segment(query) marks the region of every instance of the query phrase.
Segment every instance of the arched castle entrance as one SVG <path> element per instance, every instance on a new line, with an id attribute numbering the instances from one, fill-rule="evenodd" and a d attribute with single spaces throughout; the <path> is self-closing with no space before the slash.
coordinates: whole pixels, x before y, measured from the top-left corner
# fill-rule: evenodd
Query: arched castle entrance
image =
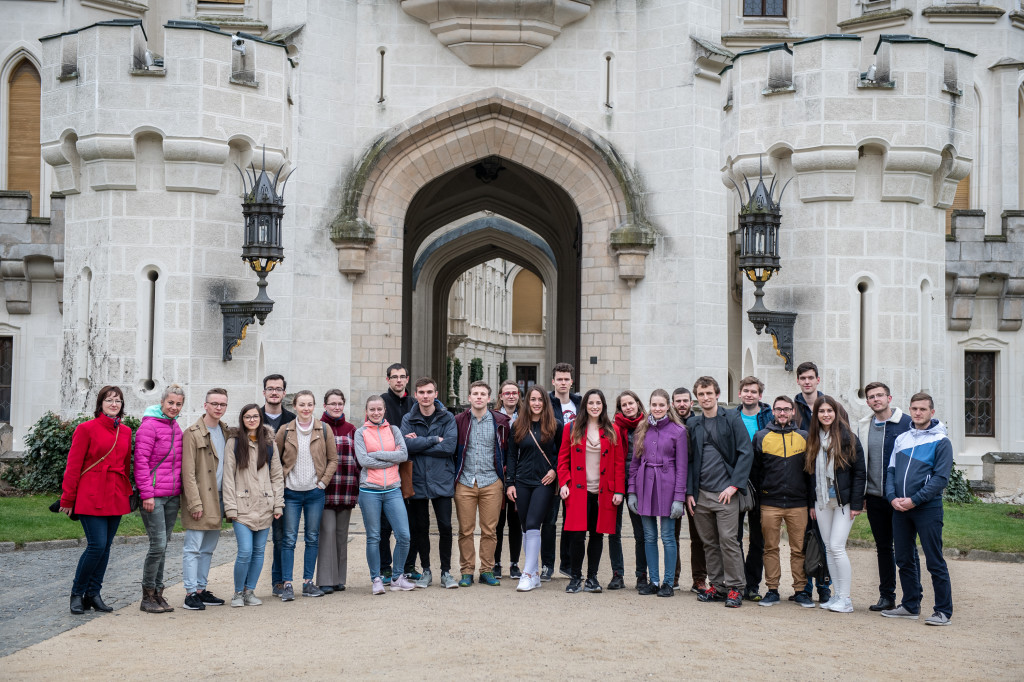
<path id="1" fill-rule="evenodd" d="M 332 225 L 332 238 L 339 250 L 339 269 L 354 278 L 351 334 L 353 390 L 360 395 L 381 389 L 385 366 L 401 357 L 415 376 L 430 374 L 443 382 L 448 292 L 457 276 L 473 265 L 500 257 L 538 274 L 548 290 L 550 342 L 545 345 L 549 361 L 577 361 L 580 386 L 625 387 L 629 380 L 630 283 L 643 276 L 643 259 L 655 241 L 631 172 L 608 142 L 570 119 L 534 101 L 497 89 L 438 106 L 379 136 L 349 177 L 343 209 Z M 459 220 L 487 210 L 484 218 L 459 224 Z"/>

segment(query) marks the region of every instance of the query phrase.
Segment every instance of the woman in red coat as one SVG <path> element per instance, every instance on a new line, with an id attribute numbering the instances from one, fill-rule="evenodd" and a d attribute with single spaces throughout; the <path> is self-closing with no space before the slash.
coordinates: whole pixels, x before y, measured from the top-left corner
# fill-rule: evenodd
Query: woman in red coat
<path id="1" fill-rule="evenodd" d="M 566 589 L 570 594 L 582 591 L 598 593 L 603 591 L 596 577 L 603 547 L 603 534 L 612 534 L 616 532 L 617 506 L 622 503 L 625 489 L 624 452 L 613 425 L 607 414 L 607 403 L 604 395 L 599 389 L 591 389 L 583 397 L 581 403 L 582 408 L 569 428 L 564 429 L 558 464 L 558 475 L 561 497 L 566 503 L 563 532 L 569 534 L 571 569 L 572 577 Z M 584 548 L 584 536 L 590 531 L 586 549 L 589 572 L 584 586 L 582 575 Z"/>
<path id="2" fill-rule="evenodd" d="M 87 539 L 87 546 L 79 560 L 72 588 L 70 609 L 73 614 L 81 614 L 88 608 L 108 612 L 114 610 L 103 602 L 100 593 L 112 543 L 122 515 L 130 513 L 129 498 L 131 494 L 131 450 L 132 434 L 129 427 L 120 423 L 123 412 L 123 392 L 115 386 L 105 386 L 99 391 L 93 419 L 79 425 L 75 430 L 63 479 L 60 510 L 69 515 L 74 512 L 78 515 Z"/>

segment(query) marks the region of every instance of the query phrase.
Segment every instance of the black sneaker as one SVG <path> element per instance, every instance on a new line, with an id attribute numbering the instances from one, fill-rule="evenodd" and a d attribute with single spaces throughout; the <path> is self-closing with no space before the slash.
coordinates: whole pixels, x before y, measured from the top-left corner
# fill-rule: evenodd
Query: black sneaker
<path id="1" fill-rule="evenodd" d="M 659 590 L 658 586 L 648 581 L 637 588 L 638 595 L 648 595 L 657 594 Z"/>
<path id="2" fill-rule="evenodd" d="M 803 608 L 814 608 L 815 604 L 812 595 L 804 590 L 795 594 L 788 599 L 793 601 Z"/>
<path id="3" fill-rule="evenodd" d="M 675 579 L 674 579 L 671 586 L 675 589 L 678 589 L 679 587 L 678 577 Z"/>
<path id="4" fill-rule="evenodd" d="M 819 603 L 824 603 L 828 602 L 831 598 L 831 592 L 829 587 L 820 587 L 818 590 Z"/>
<path id="5" fill-rule="evenodd" d="M 697 596 L 698 600 L 705 603 L 725 601 L 725 597 L 717 591 L 714 585 L 710 586 L 703 592 Z"/>
<path id="6" fill-rule="evenodd" d="M 742 599 L 750 601 L 759 602 L 763 599 L 759 592 L 757 588 L 746 588 L 743 593 Z"/>
<path id="7" fill-rule="evenodd" d="M 541 582 L 547 582 L 551 581 L 553 574 L 553 568 L 550 566 L 543 566 L 540 574 L 540 578 Z"/>
<path id="8" fill-rule="evenodd" d="M 769 607 L 779 603 L 780 601 L 780 596 L 777 589 L 769 589 L 764 597 L 760 601 L 760 606 Z"/>
<path id="9" fill-rule="evenodd" d="M 608 584 L 607 588 L 610 590 L 617 590 L 624 589 L 625 585 L 622 574 L 614 573 L 612 580 Z"/>
<path id="10" fill-rule="evenodd" d="M 636 582 L 635 588 L 638 592 L 645 586 L 650 584 L 650 583 L 646 575 L 644 576 L 637 577 Z"/>
<path id="11" fill-rule="evenodd" d="M 674 589 L 667 581 L 658 589 L 657 594 L 658 597 L 672 597 L 674 593 Z"/>
<path id="12" fill-rule="evenodd" d="M 208 590 L 203 590 L 196 593 L 204 605 L 212 606 L 223 605 L 226 600 L 218 598 Z"/>
<path id="13" fill-rule="evenodd" d="M 876 604 L 869 606 L 869 610 L 873 612 L 879 612 L 885 610 L 890 610 L 895 608 L 895 603 L 893 599 L 888 599 L 884 597 L 881 597 Z"/>
<path id="14" fill-rule="evenodd" d="M 494 563 L 492 571 L 494 577 L 500 579 L 502 576 L 502 567 L 500 563 Z"/>
<path id="15" fill-rule="evenodd" d="M 595 577 L 588 577 L 585 582 L 583 589 L 584 592 L 595 593 L 602 593 L 602 588 L 598 581 Z"/>
<path id="16" fill-rule="evenodd" d="M 570 570 L 564 566 L 559 566 L 558 572 L 562 575 L 568 578 L 572 579 L 572 575 Z"/>
<path id="17" fill-rule="evenodd" d="M 571 578 L 565 589 L 566 593 L 577 593 L 583 590 L 583 582 L 582 578 Z"/>
<path id="18" fill-rule="evenodd" d="M 186 595 L 183 606 L 187 610 L 205 610 L 205 605 L 197 593 L 190 593 Z"/>
<path id="19" fill-rule="evenodd" d="M 509 567 L 509 577 L 512 579 L 517 579 L 521 577 L 522 573 L 517 563 L 511 563 Z"/>
<path id="20" fill-rule="evenodd" d="M 737 590 L 730 590 L 725 601 L 725 606 L 729 608 L 738 608 L 742 606 L 742 601 L 743 601 L 741 593 Z"/>

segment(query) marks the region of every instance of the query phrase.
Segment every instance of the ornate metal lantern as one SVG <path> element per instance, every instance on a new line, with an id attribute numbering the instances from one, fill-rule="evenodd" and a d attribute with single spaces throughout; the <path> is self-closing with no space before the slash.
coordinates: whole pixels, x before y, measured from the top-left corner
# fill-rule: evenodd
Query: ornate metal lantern
<path id="1" fill-rule="evenodd" d="M 743 177 L 746 196 L 738 184 L 729 179 L 739 195 L 742 205 L 739 215 L 739 250 L 738 267 L 755 287 L 755 303 L 748 312 L 748 318 L 753 324 L 758 335 L 765 329 L 773 338 L 775 350 L 786 362 L 785 369 L 791 372 L 793 368 L 793 334 L 796 312 L 768 311 L 763 302 L 763 287 L 777 271 L 781 269 L 778 235 L 781 224 L 781 199 L 788 182 L 780 190 L 778 199 L 773 198 L 777 180 L 773 176 L 768 187 L 764 186 L 763 169 L 759 167 L 759 178 L 756 187 L 752 191 L 747 177 Z"/>
<path id="2" fill-rule="evenodd" d="M 265 148 L 262 167 L 258 174 L 253 165 L 244 172 L 236 166 L 242 176 L 245 192 L 243 196 L 242 211 L 244 218 L 244 236 L 241 256 L 258 276 L 258 295 L 253 301 L 231 301 L 221 303 L 223 321 L 223 361 L 232 360 L 232 352 L 246 336 L 247 327 L 257 320 L 262 325 L 273 308 L 274 302 L 266 293 L 267 276 L 277 264 L 284 261 L 281 225 L 285 207 L 283 199 L 284 189 L 291 172 L 282 179 L 279 172 L 270 177 L 266 171 Z"/>

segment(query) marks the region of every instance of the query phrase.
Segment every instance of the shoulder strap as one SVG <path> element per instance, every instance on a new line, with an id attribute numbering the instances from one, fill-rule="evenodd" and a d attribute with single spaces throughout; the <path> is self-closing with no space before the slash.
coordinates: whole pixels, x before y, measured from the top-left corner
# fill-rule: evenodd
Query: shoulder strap
<path id="1" fill-rule="evenodd" d="M 532 424 L 529 430 L 530 435 L 534 442 L 537 448 L 545 459 L 551 469 L 556 468 L 552 465 L 550 460 L 537 440 L 532 430 Z"/>
<path id="2" fill-rule="evenodd" d="M 109 451 L 99 459 L 81 472 L 80 476 L 83 475 L 100 463 L 106 459 L 109 454 L 115 449 L 119 436 L 120 429 L 119 425 L 115 427 L 115 439 L 113 444 Z"/>

